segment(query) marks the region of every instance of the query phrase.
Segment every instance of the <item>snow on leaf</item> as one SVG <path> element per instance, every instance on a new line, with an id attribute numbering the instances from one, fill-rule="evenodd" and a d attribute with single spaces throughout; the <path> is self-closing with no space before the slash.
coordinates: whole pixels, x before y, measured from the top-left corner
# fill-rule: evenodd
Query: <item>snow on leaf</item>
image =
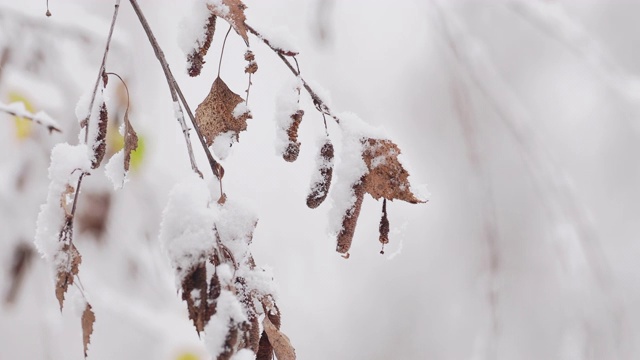
<path id="1" fill-rule="evenodd" d="M 211 146 L 214 140 L 217 136 L 226 132 L 231 131 L 237 141 L 240 132 L 246 130 L 247 126 L 246 120 L 252 117 L 250 112 L 246 112 L 235 118 L 234 111 L 240 102 L 244 101 L 240 96 L 231 91 L 223 80 L 218 76 L 213 83 L 209 94 L 196 110 L 196 122 L 205 138 L 207 145 Z"/>
<path id="2" fill-rule="evenodd" d="M 275 118 L 277 126 L 276 129 L 276 152 L 283 157 L 286 161 L 291 162 L 296 160 L 300 150 L 300 142 L 298 142 L 298 129 L 301 122 L 304 111 L 300 109 L 299 101 L 302 82 L 300 78 L 297 78 L 293 81 L 285 86 L 277 97 Z"/>
<path id="3" fill-rule="evenodd" d="M 190 50 L 186 51 L 187 53 L 188 74 L 192 77 L 200 75 L 202 68 L 205 63 L 204 58 L 206 55 L 211 44 L 215 31 L 216 19 L 216 15 L 198 7 L 198 11 L 194 12 L 197 16 L 202 17 L 209 13 L 209 16 L 204 19 L 185 19 L 185 27 L 196 28 L 191 31 L 197 35 L 191 34 L 182 36 L 191 38 Z M 195 41 L 191 40 L 195 37 Z"/>
<path id="4" fill-rule="evenodd" d="M 93 332 L 93 326 L 96 320 L 95 315 L 90 304 L 88 302 L 83 312 L 81 320 L 83 336 L 84 356 L 86 359 L 87 355 L 88 346 L 90 343 L 91 336 Z"/>
<path id="5" fill-rule="evenodd" d="M 81 262 L 81 256 L 73 243 L 70 243 L 73 228 L 72 227 L 72 222 L 68 221 L 61 233 L 61 240 L 64 244 L 60 252 L 56 256 L 55 260 L 63 265 L 57 269 L 56 278 L 56 290 L 55 288 L 56 297 L 59 302 L 60 310 L 62 310 L 65 298 L 64 296 L 67 291 L 69 286 L 73 284 L 75 275 L 77 275 L 79 271 L 79 266 Z"/>
<path id="6" fill-rule="evenodd" d="M 197 266 L 207 259 L 209 253 L 214 246 L 215 236 L 213 230 L 214 214 L 209 207 L 211 200 L 210 194 L 205 182 L 195 174 L 190 174 L 187 178 L 174 186 L 170 193 L 168 202 L 163 212 L 163 218 L 160 228 L 160 240 L 176 272 L 176 280 L 180 288 L 184 278 Z"/>
<path id="7" fill-rule="evenodd" d="M 240 0 L 210 0 L 207 6 L 212 13 L 213 14 L 226 20 L 243 39 L 248 46 L 249 42 L 245 22 L 246 18 L 244 12 L 246 5 Z"/>

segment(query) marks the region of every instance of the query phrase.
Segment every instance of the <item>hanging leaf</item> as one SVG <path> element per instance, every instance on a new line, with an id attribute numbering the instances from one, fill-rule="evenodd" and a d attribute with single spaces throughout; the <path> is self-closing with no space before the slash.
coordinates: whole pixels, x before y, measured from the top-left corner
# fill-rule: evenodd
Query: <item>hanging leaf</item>
<path id="1" fill-rule="evenodd" d="M 61 267 L 57 269 L 56 282 L 56 297 L 59 302 L 60 310 L 62 311 L 65 293 L 67 292 L 69 285 L 73 284 L 75 275 L 77 275 L 79 271 L 79 266 L 81 262 L 81 256 L 75 246 L 69 242 L 65 242 L 60 252 L 55 255 L 66 257 Z M 70 235 L 72 232 L 71 225 L 71 221 L 67 221 L 63 230 L 61 233 L 61 237 L 70 239 Z"/>
<path id="2" fill-rule="evenodd" d="M 13 261 L 10 272 L 10 284 L 9 289 L 5 298 L 5 304 L 12 304 L 16 298 L 28 268 L 34 255 L 34 250 L 27 242 L 22 242 L 13 250 Z"/>
<path id="3" fill-rule="evenodd" d="M 372 139 L 370 138 L 363 141 L 364 149 L 362 156 L 366 164 L 369 171 L 364 180 L 365 191 L 377 200 L 383 198 L 390 200 L 396 199 L 405 201 L 413 204 L 426 202 L 417 197 L 411 190 L 411 185 L 408 180 L 409 174 L 398 160 L 398 156 L 401 152 L 397 145 L 389 140 Z"/>
<path id="4" fill-rule="evenodd" d="M 128 112 L 129 109 L 127 108 L 124 115 L 124 123 L 125 127 L 124 132 L 124 167 L 125 171 L 129 171 L 131 159 L 131 153 L 138 149 L 138 138 L 137 134 L 133 128 L 129 119 Z"/>
<path id="5" fill-rule="evenodd" d="M 265 316 L 263 322 L 264 330 L 268 337 L 269 341 L 273 347 L 273 349 L 278 360 L 296 360 L 295 350 L 291 344 L 290 339 L 275 326 L 270 320 L 269 316 Z"/>
<path id="6" fill-rule="evenodd" d="M 244 101 L 240 96 L 231 91 L 223 80 L 218 76 L 213 83 L 209 94 L 196 110 L 196 122 L 206 140 L 207 145 L 211 146 L 215 138 L 222 133 L 231 132 L 237 140 L 240 132 L 246 130 L 247 126 L 246 120 L 252 117 L 248 111 L 234 117 L 234 111 L 239 104 Z"/>
<path id="7" fill-rule="evenodd" d="M 191 53 L 187 55 L 187 62 L 189 63 L 188 74 L 192 77 L 200 75 L 202 68 L 205 63 L 204 59 L 211 44 L 215 31 L 216 19 L 216 15 L 212 13 L 209 17 L 206 24 L 204 25 L 205 35 L 204 41 L 201 44 L 198 40 L 197 47 L 193 49 Z"/>
<path id="8" fill-rule="evenodd" d="M 343 215 L 342 226 L 337 238 L 337 251 L 341 253 L 347 253 L 350 248 L 365 192 L 369 194 L 376 200 L 383 198 L 387 200 L 402 200 L 413 204 L 427 202 L 421 199 L 412 192 L 412 187 L 408 180 L 409 174 L 398 160 L 398 156 L 401 152 L 397 145 L 389 140 L 367 138 L 362 140 L 362 157 L 367 167 L 367 171 L 358 182 L 352 185 L 352 190 L 356 200 L 353 206 Z M 388 233 L 384 234 L 384 215 L 380 225 L 381 236 L 380 241 L 384 244 L 388 239 Z"/>
<path id="9" fill-rule="evenodd" d="M 87 355 L 88 345 L 89 345 L 91 336 L 93 332 L 93 326 L 95 322 L 95 315 L 90 304 L 88 302 L 83 312 L 81 320 L 83 335 L 84 356 L 86 359 Z"/>
<path id="10" fill-rule="evenodd" d="M 249 42 L 245 22 L 246 18 L 244 12 L 247 7 L 241 0 L 219 0 L 208 4 L 207 6 L 212 13 L 213 14 L 226 20 L 243 39 L 248 46 Z"/>
<path id="11" fill-rule="evenodd" d="M 206 324 L 212 315 L 208 310 L 209 306 L 208 296 L 209 290 L 206 273 L 206 264 L 203 262 L 191 269 L 191 272 L 186 275 L 182 281 L 182 299 L 186 301 L 190 318 L 193 322 L 198 333 L 202 332 Z"/>

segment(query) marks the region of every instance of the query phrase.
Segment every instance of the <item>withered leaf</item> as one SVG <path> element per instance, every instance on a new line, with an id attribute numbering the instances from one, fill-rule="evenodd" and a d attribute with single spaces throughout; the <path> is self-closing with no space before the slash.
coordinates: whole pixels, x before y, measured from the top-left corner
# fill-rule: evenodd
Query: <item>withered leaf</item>
<path id="1" fill-rule="evenodd" d="M 74 277 L 78 274 L 81 261 L 81 256 L 74 244 L 69 242 L 65 242 L 58 256 L 65 256 L 65 264 L 61 267 L 57 269 L 56 279 L 56 298 L 59 300 L 60 310 L 63 308 L 64 296 L 69 287 L 74 281 Z M 68 221 L 61 233 L 61 237 L 67 237 L 70 232 L 67 227 L 72 222 Z"/>
<path id="2" fill-rule="evenodd" d="M 400 150 L 396 144 L 389 140 L 366 138 L 362 140 L 363 150 L 362 157 L 368 169 L 367 173 L 356 183 L 352 185 L 353 192 L 356 197 L 355 203 L 343 216 L 342 227 L 337 238 L 337 251 L 341 253 L 347 253 L 351 245 L 364 194 L 368 193 L 377 200 L 381 198 L 388 200 L 396 199 L 406 201 L 413 204 L 426 202 L 417 197 L 411 190 L 411 186 L 408 180 L 409 174 L 399 161 Z M 386 216 L 383 216 L 379 228 L 381 233 L 380 240 L 384 245 L 388 240 L 388 218 L 385 223 Z"/>
<path id="3" fill-rule="evenodd" d="M 398 156 L 401 152 L 397 145 L 389 140 L 372 139 L 370 138 L 363 141 L 364 149 L 362 156 L 367 166 L 369 171 L 364 179 L 365 191 L 377 200 L 383 198 L 390 200 L 396 199 L 415 204 L 425 202 L 416 197 L 411 190 L 411 186 L 408 180 L 409 174 L 398 160 Z"/>
<path id="4" fill-rule="evenodd" d="M 265 331 L 272 346 L 276 356 L 278 360 L 295 360 L 296 358 L 295 350 L 292 345 L 288 337 L 283 333 L 273 324 L 269 318 L 269 316 L 265 316 L 263 320 L 264 331 Z"/>
<path id="5" fill-rule="evenodd" d="M 320 151 L 320 157 L 322 161 L 319 168 L 320 174 L 318 181 L 312 184 L 310 193 L 307 198 L 307 206 L 310 208 L 317 208 L 327 197 L 332 180 L 333 168 L 334 149 L 331 141 L 327 138 Z"/>
<path id="6" fill-rule="evenodd" d="M 60 201 L 61 208 L 64 210 L 66 218 L 67 217 L 73 216 L 71 215 L 72 209 L 71 204 L 69 204 L 69 197 L 74 194 L 75 190 L 75 188 L 69 184 L 66 184 L 65 191 L 61 194 Z"/>
<path id="7" fill-rule="evenodd" d="M 13 261 L 10 273 L 10 284 L 9 289 L 5 298 L 5 304 L 12 304 L 16 298 L 30 263 L 35 253 L 32 247 L 27 242 L 23 241 L 13 250 Z"/>
<path id="8" fill-rule="evenodd" d="M 258 350 L 256 354 L 256 360 L 273 360 L 273 347 L 270 342 L 266 332 L 263 331 L 259 342 L 259 346 Z"/>
<path id="9" fill-rule="evenodd" d="M 188 69 L 188 74 L 193 77 L 198 76 L 201 72 L 203 66 L 205 62 L 204 58 L 211 44 L 213 36 L 215 31 L 216 19 L 216 15 L 212 13 L 209 17 L 204 27 L 205 33 L 205 41 L 196 48 L 187 56 L 187 61 L 190 65 Z"/>
<path id="10" fill-rule="evenodd" d="M 249 42 L 245 22 L 246 18 L 244 12 L 246 5 L 240 0 L 221 0 L 222 4 L 226 6 L 221 6 L 213 4 L 206 5 L 213 14 L 226 20 L 243 39 L 248 46 Z"/>
<path id="11" fill-rule="evenodd" d="M 92 163 L 92 169 L 99 167 L 105 155 L 106 149 L 106 140 L 108 124 L 108 114 L 105 102 L 103 102 L 100 107 L 98 121 L 98 133 L 95 142 L 93 146 L 94 156 Z"/>
<path id="12" fill-rule="evenodd" d="M 244 101 L 240 96 L 231 91 L 223 80 L 218 76 L 213 83 L 209 94 L 197 108 L 195 118 L 197 124 L 206 140 L 207 145 L 211 146 L 214 140 L 218 135 L 229 131 L 233 132 L 237 140 L 239 132 L 246 130 L 247 126 L 246 120 L 252 117 L 249 113 L 245 113 L 236 118 L 233 113 L 237 105 Z"/>
<path id="13" fill-rule="evenodd" d="M 206 264 L 203 262 L 194 267 L 190 272 L 182 281 L 182 299 L 186 301 L 190 318 L 193 322 L 198 333 L 202 332 L 215 310 L 215 306 L 213 309 L 209 306 L 208 296 L 209 290 L 206 273 Z"/>
<path id="14" fill-rule="evenodd" d="M 95 315 L 90 304 L 88 302 L 83 312 L 81 320 L 83 335 L 84 356 L 86 359 L 87 355 L 88 345 L 89 345 L 91 336 L 93 332 L 93 326 L 96 320 Z"/>
<path id="15" fill-rule="evenodd" d="M 138 145 L 138 138 L 137 134 L 131 124 L 128 114 L 128 108 L 126 108 L 124 116 L 124 123 L 125 127 L 124 130 L 124 167 L 125 171 L 129 171 L 131 157 L 131 153 L 137 149 Z"/>

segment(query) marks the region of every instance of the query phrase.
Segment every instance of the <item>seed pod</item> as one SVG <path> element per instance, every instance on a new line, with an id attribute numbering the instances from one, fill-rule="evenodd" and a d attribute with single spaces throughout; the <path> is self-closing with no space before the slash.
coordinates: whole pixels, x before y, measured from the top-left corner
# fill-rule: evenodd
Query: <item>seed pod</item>
<path id="1" fill-rule="evenodd" d="M 256 62 L 255 61 L 255 56 L 251 50 L 247 50 L 244 56 L 245 59 L 248 63 L 245 68 L 245 73 L 253 74 L 258 71 L 258 66 Z"/>
<path id="2" fill-rule="evenodd" d="M 380 235 L 379 240 L 382 245 L 381 254 L 384 254 L 384 245 L 389 243 L 389 237 L 388 239 L 390 225 L 388 219 L 386 209 L 386 199 L 383 200 L 382 215 L 379 226 L 379 231 Z"/>
<path id="3" fill-rule="evenodd" d="M 206 29 L 204 42 L 201 45 L 200 43 L 198 48 L 194 48 L 191 53 L 187 57 L 187 62 L 189 63 L 188 74 L 192 77 L 198 76 L 201 72 L 203 66 L 205 62 L 204 58 L 211 44 L 212 40 L 215 30 L 216 19 L 216 15 L 211 14 L 204 29 Z"/>
<path id="4" fill-rule="evenodd" d="M 94 156 L 92 163 L 92 169 L 99 167 L 105 155 L 106 149 L 106 140 L 108 120 L 108 114 L 106 106 L 104 102 L 103 102 L 100 107 L 98 123 L 98 133 L 96 137 L 95 142 L 93 146 Z"/>
<path id="5" fill-rule="evenodd" d="M 346 212 L 343 216 L 342 227 L 337 237 L 337 244 L 336 251 L 340 253 L 346 253 L 349 251 L 354 235 L 357 222 L 365 194 L 365 188 L 362 178 L 360 181 L 353 185 L 352 189 L 355 196 L 356 200 L 352 207 L 346 211 Z"/>
<path id="6" fill-rule="evenodd" d="M 288 162 L 292 162 L 296 160 L 299 154 L 301 144 L 297 141 L 298 139 L 298 129 L 304 114 L 304 110 L 299 110 L 295 113 L 290 116 L 292 120 L 287 131 L 289 142 L 285 151 L 283 154 L 283 159 Z"/>
<path id="7" fill-rule="evenodd" d="M 307 206 L 313 209 L 318 207 L 326 198 L 331 184 L 333 171 L 334 148 L 331 142 L 328 138 L 320 150 L 319 167 L 319 171 L 320 175 L 311 187 L 311 191 L 307 198 Z"/>

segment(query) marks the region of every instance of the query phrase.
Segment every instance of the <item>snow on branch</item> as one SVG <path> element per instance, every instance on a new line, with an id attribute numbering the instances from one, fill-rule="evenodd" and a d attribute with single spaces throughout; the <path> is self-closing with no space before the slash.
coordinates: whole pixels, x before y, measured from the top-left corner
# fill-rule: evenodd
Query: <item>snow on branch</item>
<path id="1" fill-rule="evenodd" d="M 32 121 L 40 125 L 45 126 L 50 133 L 55 131 L 58 132 L 62 132 L 60 125 L 46 113 L 42 111 L 35 114 L 27 110 L 23 102 L 14 102 L 7 105 L 1 102 L 0 103 L 0 111 L 18 117 Z"/>

